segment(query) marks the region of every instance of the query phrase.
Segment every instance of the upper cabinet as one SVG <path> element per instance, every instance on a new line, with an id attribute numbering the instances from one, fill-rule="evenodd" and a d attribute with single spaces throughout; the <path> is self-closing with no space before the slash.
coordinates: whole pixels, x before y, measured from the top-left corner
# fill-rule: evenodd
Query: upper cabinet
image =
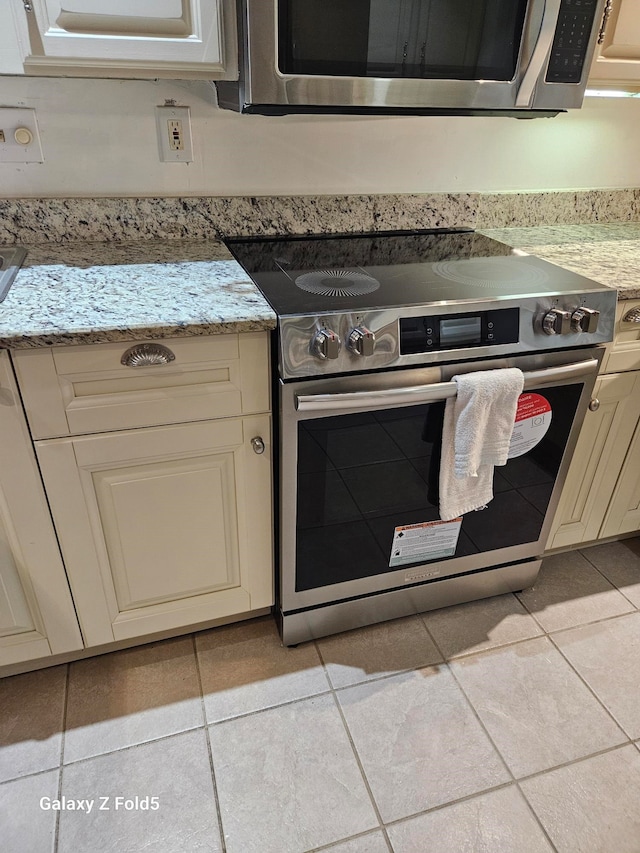
<path id="1" fill-rule="evenodd" d="M 634 90 L 640 90 L 640 0 L 610 0 L 607 5 L 608 17 L 602 42 L 598 45 L 591 71 L 589 82 L 590 87 L 600 86 L 611 88 Z"/>
<path id="2" fill-rule="evenodd" d="M 22 54 L 24 73 L 36 75 L 149 78 L 167 77 L 184 78 L 237 79 L 237 44 L 234 0 L 10 0 Z"/>
<path id="3" fill-rule="evenodd" d="M 23 56 L 17 35 L 18 23 L 18 13 L 25 14 L 18 7 L 13 5 L 14 0 L 9 3 L 0 2 L 0 74 L 7 74 L 16 75 L 24 73 L 23 62 Z"/>

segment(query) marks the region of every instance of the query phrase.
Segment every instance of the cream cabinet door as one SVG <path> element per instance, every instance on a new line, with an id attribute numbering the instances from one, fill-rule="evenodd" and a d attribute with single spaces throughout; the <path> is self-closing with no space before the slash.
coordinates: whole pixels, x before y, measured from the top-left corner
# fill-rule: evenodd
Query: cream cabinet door
<path id="1" fill-rule="evenodd" d="M 82 648 L 82 640 L 29 435 L 6 351 L 0 352 L 0 523 L 0 665 L 12 664 Z"/>
<path id="2" fill-rule="evenodd" d="M 624 464 L 605 518 L 601 532 L 601 538 L 632 532 L 640 530 L 640 424 L 639 422 L 627 453 Z M 640 380 L 636 381 L 637 386 L 636 393 L 640 395 Z"/>
<path id="3" fill-rule="evenodd" d="M 593 396 L 600 404 L 596 412 L 588 411 L 579 438 L 551 531 L 548 548 L 556 548 L 597 539 L 601 535 L 601 528 L 607 511 L 640 414 L 640 373 L 623 373 L 603 376 L 596 381 Z"/>
<path id="4" fill-rule="evenodd" d="M 590 73 L 589 86 L 593 88 L 599 84 L 609 87 L 636 90 L 640 88 L 640 0 L 611 0 L 610 11 L 602 43 L 598 47 Z"/>
<path id="5" fill-rule="evenodd" d="M 194 76 L 232 79 L 237 76 L 237 49 L 233 0 L 30 0 L 30 9 L 22 12 L 21 32 L 27 73 L 58 73 L 100 76 Z M 17 6 L 23 6 L 22 0 L 9 0 Z"/>
<path id="6" fill-rule="evenodd" d="M 260 415 L 36 442 L 36 449 L 83 631 L 88 646 L 151 634 L 267 607 L 273 603 L 270 416 Z M 266 449 L 260 455 L 251 448 L 253 438 L 261 437 Z"/>

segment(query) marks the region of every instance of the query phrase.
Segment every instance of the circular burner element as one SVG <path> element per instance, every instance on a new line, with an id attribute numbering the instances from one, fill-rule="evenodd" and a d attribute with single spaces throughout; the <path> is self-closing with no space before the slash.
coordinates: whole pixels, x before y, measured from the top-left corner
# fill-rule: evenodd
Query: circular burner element
<path id="1" fill-rule="evenodd" d="M 521 262 L 520 258 L 506 257 L 475 258 L 445 261 L 434 263 L 432 269 L 438 275 L 449 280 L 466 285 L 474 285 L 484 287 L 498 287 L 511 284 L 541 286 L 548 282 L 548 275 L 545 271 Z"/>
<path id="2" fill-rule="evenodd" d="M 360 296 L 373 292 L 380 287 L 380 282 L 368 274 L 355 270 L 330 269 L 326 270 L 317 270 L 300 275 L 295 280 L 296 286 L 303 290 L 317 295 L 330 297 L 335 296 L 341 297 Z"/>

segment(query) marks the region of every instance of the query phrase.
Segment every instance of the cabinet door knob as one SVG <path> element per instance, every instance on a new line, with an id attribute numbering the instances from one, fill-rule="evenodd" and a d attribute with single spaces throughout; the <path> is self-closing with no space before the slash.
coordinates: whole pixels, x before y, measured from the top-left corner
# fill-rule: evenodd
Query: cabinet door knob
<path id="1" fill-rule="evenodd" d="M 599 399 L 595 398 L 594 398 L 590 400 L 588 407 L 590 411 L 595 412 L 600 408 L 600 403 Z"/>
<path id="2" fill-rule="evenodd" d="M 253 449 L 256 454 L 260 454 L 264 453 L 265 449 L 265 444 L 262 438 L 258 436 L 251 439 L 251 445 Z"/>
<path id="3" fill-rule="evenodd" d="M 126 366 L 131 367 L 140 367 L 167 364 L 175 360 L 175 355 L 170 349 L 160 344 L 154 344 L 144 343 L 132 347 L 125 351 L 121 358 L 121 363 Z"/>

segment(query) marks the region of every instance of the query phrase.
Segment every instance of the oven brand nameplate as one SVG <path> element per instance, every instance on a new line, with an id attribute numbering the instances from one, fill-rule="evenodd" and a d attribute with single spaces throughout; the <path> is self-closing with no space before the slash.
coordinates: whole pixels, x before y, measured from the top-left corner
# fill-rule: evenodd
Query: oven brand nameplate
<path id="1" fill-rule="evenodd" d="M 441 570 L 437 570 L 427 571 L 419 569 L 405 573 L 404 583 L 413 583 L 423 581 L 433 577 L 437 577 L 441 574 Z"/>

